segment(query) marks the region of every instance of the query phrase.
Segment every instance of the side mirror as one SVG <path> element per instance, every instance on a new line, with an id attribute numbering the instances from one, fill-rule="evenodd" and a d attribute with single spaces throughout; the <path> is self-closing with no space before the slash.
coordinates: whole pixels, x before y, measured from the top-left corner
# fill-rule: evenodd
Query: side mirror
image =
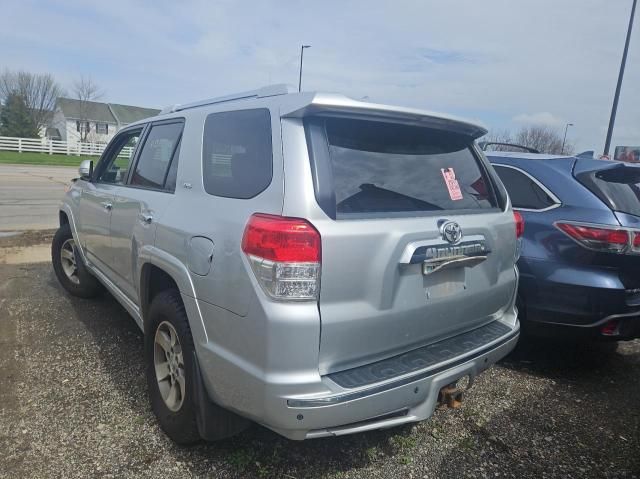
<path id="1" fill-rule="evenodd" d="M 90 181 L 93 175 L 93 160 L 83 160 L 80 165 L 78 170 L 80 175 L 81 180 Z"/>

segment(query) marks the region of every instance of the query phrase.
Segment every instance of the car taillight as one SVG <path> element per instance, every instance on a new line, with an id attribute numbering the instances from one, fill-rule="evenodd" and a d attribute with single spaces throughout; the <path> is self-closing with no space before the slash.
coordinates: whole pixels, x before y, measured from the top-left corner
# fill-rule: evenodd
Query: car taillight
<path id="1" fill-rule="evenodd" d="M 634 234 L 633 244 L 633 248 L 634 252 L 640 252 L 640 231 L 636 231 L 632 234 Z"/>
<path id="2" fill-rule="evenodd" d="M 582 245 L 590 249 L 599 251 L 619 253 L 623 253 L 627 251 L 630 245 L 630 232 L 626 230 L 617 228 L 611 228 L 603 226 L 595 226 L 582 224 L 557 222 L 555 226 Z"/>
<path id="3" fill-rule="evenodd" d="M 263 214 L 253 214 L 245 229 L 242 241 L 242 250 L 247 255 L 254 273 L 263 290 L 272 298 L 282 300 L 315 300 L 318 296 L 320 277 L 321 253 L 321 236 L 312 224 L 302 219 Z"/>
<path id="4" fill-rule="evenodd" d="M 619 334 L 619 321 L 614 319 L 609 321 L 602 326 L 600 330 L 601 334 L 605 336 L 615 336 Z"/>
<path id="5" fill-rule="evenodd" d="M 524 219 L 521 213 L 517 211 L 514 211 L 515 226 L 516 232 L 516 238 L 521 238 L 523 235 L 525 226 Z"/>

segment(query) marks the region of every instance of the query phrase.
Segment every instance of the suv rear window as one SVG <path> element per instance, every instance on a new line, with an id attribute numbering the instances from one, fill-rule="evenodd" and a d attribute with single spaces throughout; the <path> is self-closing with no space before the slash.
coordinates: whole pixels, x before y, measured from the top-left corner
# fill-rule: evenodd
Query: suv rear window
<path id="1" fill-rule="evenodd" d="M 620 164 L 612 168 L 608 168 L 603 170 L 586 172 L 577 174 L 576 178 L 613 210 L 631 215 L 640 216 L 640 167 L 629 166 L 624 164 Z"/>
<path id="2" fill-rule="evenodd" d="M 523 172 L 511 167 L 494 164 L 494 168 L 506 188 L 511 199 L 513 207 L 520 209 L 538 211 L 544 210 L 557 204 L 555 200 L 527 173 Z"/>
<path id="3" fill-rule="evenodd" d="M 459 135 L 423 127 L 393 123 L 350 119 L 331 118 L 324 120 L 332 173 L 335 198 L 336 217 L 355 216 L 407 216 L 442 210 L 484 210 L 496 207 L 497 203 L 486 174 L 471 150 L 469 140 Z"/>
<path id="4" fill-rule="evenodd" d="M 205 121 L 203 147 L 203 163 L 204 187 L 207 193 L 218 196 L 243 199 L 252 198 L 267 188 L 272 178 L 272 139 L 270 114 L 268 109 L 252 109 L 209 114 Z"/>

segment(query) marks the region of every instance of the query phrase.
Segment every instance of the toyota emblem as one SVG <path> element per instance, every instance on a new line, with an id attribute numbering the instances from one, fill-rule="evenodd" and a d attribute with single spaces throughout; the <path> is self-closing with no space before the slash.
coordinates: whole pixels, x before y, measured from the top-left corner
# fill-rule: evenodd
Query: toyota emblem
<path id="1" fill-rule="evenodd" d="M 443 239 L 452 244 L 458 243 L 462 238 L 462 230 L 458 223 L 453 221 L 448 221 L 443 223 L 441 227 L 441 232 Z"/>

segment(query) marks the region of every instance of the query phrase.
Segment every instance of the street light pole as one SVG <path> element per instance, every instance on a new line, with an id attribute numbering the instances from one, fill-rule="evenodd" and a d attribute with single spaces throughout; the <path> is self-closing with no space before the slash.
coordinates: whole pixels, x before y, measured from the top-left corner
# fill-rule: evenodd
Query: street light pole
<path id="1" fill-rule="evenodd" d="M 299 76 L 299 92 L 301 92 L 302 77 L 303 59 L 304 49 L 309 48 L 312 46 L 310 45 L 301 45 L 300 61 Z"/>
<path id="2" fill-rule="evenodd" d="M 565 142 L 566 142 L 567 132 L 569 126 L 574 126 L 573 123 L 567 123 L 565 127 L 564 137 L 562 145 L 561 154 L 564 154 Z"/>
<path id="3" fill-rule="evenodd" d="M 604 155 L 608 155 L 610 147 L 612 134 L 615 121 L 619 97 L 625 68 L 628 49 L 631 35 L 637 0 L 633 0 L 631 12 L 625 44 L 615 92 L 609 124 L 604 149 Z"/>

